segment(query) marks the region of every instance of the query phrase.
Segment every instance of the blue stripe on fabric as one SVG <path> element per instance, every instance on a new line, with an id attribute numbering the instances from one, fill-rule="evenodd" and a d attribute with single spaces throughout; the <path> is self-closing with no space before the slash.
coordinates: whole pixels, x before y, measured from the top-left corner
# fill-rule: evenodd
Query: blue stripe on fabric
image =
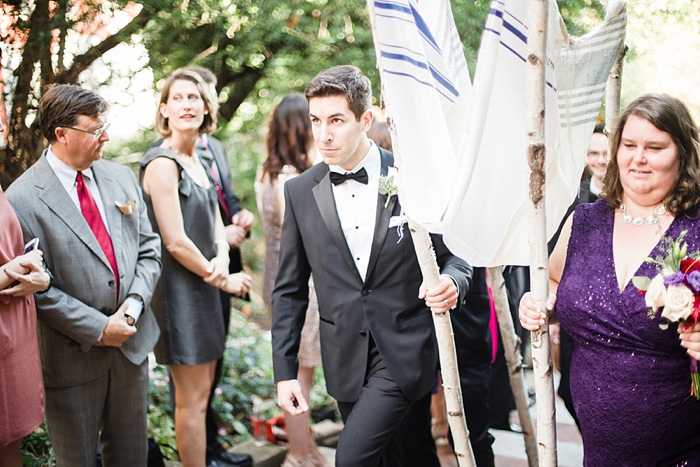
<path id="1" fill-rule="evenodd" d="M 527 59 L 523 56 L 519 54 L 519 53 L 509 46 L 502 41 L 500 43 L 503 47 L 509 51 L 518 58 L 522 61 L 525 62 L 526 60 Z"/>
<path id="2" fill-rule="evenodd" d="M 375 7 L 381 9 L 398 11 L 403 13 L 410 14 L 410 8 L 392 3 L 380 1 L 375 1 L 374 3 Z"/>
<path id="3" fill-rule="evenodd" d="M 385 73 L 397 76 L 400 76 L 412 79 L 420 84 L 424 85 L 436 90 L 440 94 L 449 101 L 453 103 L 455 100 L 438 89 L 433 86 L 432 83 L 425 82 L 410 74 L 402 72 L 398 72 L 385 69 Z"/>
<path id="4" fill-rule="evenodd" d="M 519 30 L 511 23 L 505 20 L 504 19 L 503 24 L 506 30 L 510 31 L 510 32 L 524 43 L 526 43 L 527 39 L 526 35 Z"/>
<path id="5" fill-rule="evenodd" d="M 432 44 L 434 48 L 440 51 L 440 48 L 427 25 L 418 11 L 411 5 L 410 6 L 411 12 L 414 18 L 415 23 L 418 29 L 428 41 Z"/>
<path id="6" fill-rule="evenodd" d="M 440 74 L 434 67 L 429 64 L 412 58 L 406 55 L 387 52 L 385 51 L 381 51 L 381 56 L 387 59 L 401 61 L 409 63 L 419 68 L 430 71 L 432 77 L 446 89 L 456 97 L 459 97 L 459 92 L 451 81 Z"/>
<path id="7" fill-rule="evenodd" d="M 381 14 L 380 15 L 379 13 L 374 16 L 384 18 L 388 20 L 392 20 L 399 21 L 412 25 L 415 24 L 411 20 L 403 18 L 398 17 L 393 15 Z"/>

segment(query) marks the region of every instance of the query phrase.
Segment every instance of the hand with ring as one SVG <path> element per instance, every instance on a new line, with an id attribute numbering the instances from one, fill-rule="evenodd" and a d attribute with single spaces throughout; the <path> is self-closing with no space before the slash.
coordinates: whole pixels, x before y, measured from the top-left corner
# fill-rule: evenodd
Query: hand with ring
<path id="1" fill-rule="evenodd" d="M 435 313 L 441 314 L 447 312 L 457 304 L 458 298 L 458 293 L 457 288 L 452 278 L 447 275 L 441 275 L 438 285 L 428 290 L 426 289 L 425 285 L 421 285 L 419 293 L 419 299 L 424 299 L 427 306 Z"/>

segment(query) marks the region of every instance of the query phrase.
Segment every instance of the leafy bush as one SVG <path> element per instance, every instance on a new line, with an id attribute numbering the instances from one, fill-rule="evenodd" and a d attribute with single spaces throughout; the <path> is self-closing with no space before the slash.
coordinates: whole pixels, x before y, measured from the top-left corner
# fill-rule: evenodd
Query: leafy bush
<path id="1" fill-rule="evenodd" d="M 28 467 L 36 467 L 55 466 L 54 452 L 49 439 L 45 422 L 32 433 L 23 439 L 20 447 L 22 458 L 23 466 Z"/>

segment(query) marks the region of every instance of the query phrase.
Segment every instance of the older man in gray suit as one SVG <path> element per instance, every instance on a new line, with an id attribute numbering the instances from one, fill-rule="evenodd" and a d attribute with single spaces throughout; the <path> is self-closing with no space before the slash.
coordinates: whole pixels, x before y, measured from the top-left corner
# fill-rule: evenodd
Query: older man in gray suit
<path id="1" fill-rule="evenodd" d="M 47 264 L 54 277 L 51 288 L 37 296 L 38 334 L 46 392 L 46 415 L 50 437 L 59 466 L 94 466 L 98 434 L 102 446 L 103 466 L 147 465 L 147 355 L 159 337 L 159 329 L 148 304 L 161 269 L 159 239 L 151 228 L 138 184 L 128 168 L 101 159 L 103 144 L 109 140 L 105 119 L 106 103 L 101 97 L 90 91 L 72 85 L 59 85 L 50 89 L 41 99 L 39 109 L 42 132 L 50 144 L 39 160 L 10 186 L 6 194 L 19 217 L 25 239 L 38 238 Z"/>

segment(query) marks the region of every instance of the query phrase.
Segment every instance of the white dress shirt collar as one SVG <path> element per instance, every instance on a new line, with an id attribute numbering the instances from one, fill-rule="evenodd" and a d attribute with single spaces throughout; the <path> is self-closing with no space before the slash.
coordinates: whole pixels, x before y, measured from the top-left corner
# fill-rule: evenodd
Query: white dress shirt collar
<path id="1" fill-rule="evenodd" d="M 369 181 L 373 180 L 373 177 L 378 177 L 381 166 L 381 159 L 378 147 L 374 142 L 370 140 L 370 148 L 364 158 L 354 167 L 349 171 L 344 169 L 337 165 L 328 165 L 330 171 L 343 174 L 348 173 L 354 173 L 363 168 L 367 171 Z"/>

